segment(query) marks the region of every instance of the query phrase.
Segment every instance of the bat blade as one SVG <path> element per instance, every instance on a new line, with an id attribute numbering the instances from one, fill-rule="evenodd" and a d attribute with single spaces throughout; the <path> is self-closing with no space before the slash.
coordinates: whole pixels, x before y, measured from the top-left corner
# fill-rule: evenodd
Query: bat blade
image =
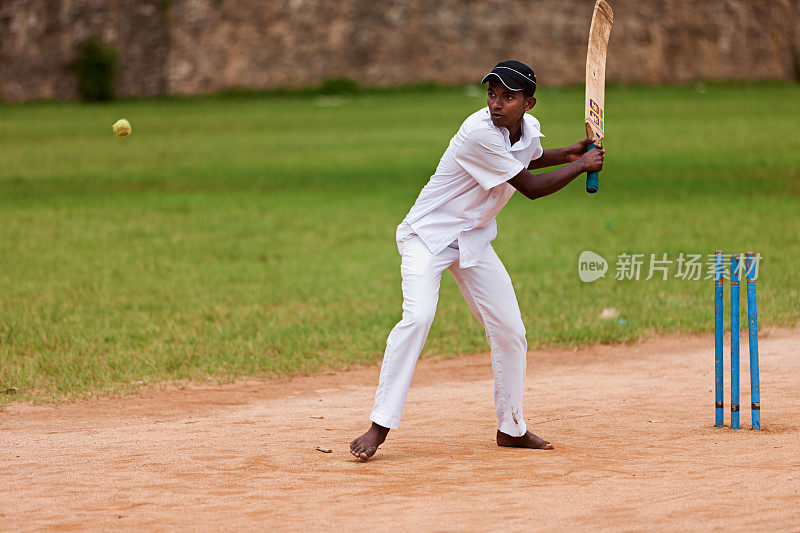
<path id="1" fill-rule="evenodd" d="M 587 135 L 596 140 L 602 139 L 604 135 L 604 109 L 605 75 L 607 48 L 613 20 L 613 11 L 605 0 L 597 0 L 594 9 L 589 35 L 586 66 L 585 122 Z"/>
<path id="2" fill-rule="evenodd" d="M 613 20 L 613 12 L 606 0 L 597 0 L 594 9 L 589 34 L 586 65 L 585 122 L 586 134 L 588 138 L 592 138 L 595 143 L 599 143 L 604 136 L 604 104 L 606 59 L 608 43 Z M 587 192 L 593 193 L 598 191 L 598 177 L 597 172 L 589 172 L 587 176 Z"/>

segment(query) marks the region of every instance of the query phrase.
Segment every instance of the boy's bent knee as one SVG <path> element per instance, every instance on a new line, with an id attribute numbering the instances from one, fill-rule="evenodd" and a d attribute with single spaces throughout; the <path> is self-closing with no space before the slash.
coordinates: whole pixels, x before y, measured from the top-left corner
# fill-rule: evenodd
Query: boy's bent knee
<path id="1" fill-rule="evenodd" d="M 405 312 L 403 315 L 403 322 L 409 325 L 420 327 L 430 327 L 433 321 L 435 313 L 435 308 L 430 309 L 421 309 Z"/>
<path id="2" fill-rule="evenodd" d="M 526 340 L 526 330 L 523 324 L 520 322 L 519 324 L 509 329 L 509 335 L 514 338 L 524 341 Z"/>
<path id="3" fill-rule="evenodd" d="M 498 326 L 487 328 L 487 337 L 492 337 L 505 343 L 510 343 L 523 344 L 527 347 L 526 334 L 526 330 L 522 322 L 512 324 L 502 324 Z"/>

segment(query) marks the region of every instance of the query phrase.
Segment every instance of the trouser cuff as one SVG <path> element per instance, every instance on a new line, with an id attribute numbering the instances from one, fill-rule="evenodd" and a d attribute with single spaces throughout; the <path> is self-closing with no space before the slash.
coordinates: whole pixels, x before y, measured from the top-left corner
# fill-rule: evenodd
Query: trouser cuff
<path id="1" fill-rule="evenodd" d="M 399 428 L 400 417 L 394 416 L 389 416 L 373 410 L 370 416 L 370 420 L 375 423 L 381 426 L 391 429 L 395 430 Z"/>
<path id="2" fill-rule="evenodd" d="M 525 423 L 523 422 L 517 424 L 512 421 L 507 421 L 499 425 L 498 430 L 503 433 L 509 435 L 513 437 L 518 437 L 522 436 L 526 434 L 527 430 Z"/>

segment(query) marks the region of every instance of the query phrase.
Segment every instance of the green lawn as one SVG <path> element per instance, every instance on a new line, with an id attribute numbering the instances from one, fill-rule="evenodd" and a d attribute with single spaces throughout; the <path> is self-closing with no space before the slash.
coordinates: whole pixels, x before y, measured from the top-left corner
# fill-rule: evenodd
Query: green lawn
<path id="1" fill-rule="evenodd" d="M 355 98 L 259 97 L 117 102 L 105 105 L 47 103 L 0 107 L 0 389 L 19 387 L 19 396 L 0 395 L 0 403 L 21 398 L 40 400 L 127 389 L 141 382 L 303 373 L 380 361 L 386 336 L 400 315 L 399 261 L 393 235 L 463 118 L 485 103 L 481 91 L 452 90 L 364 94 Z M 800 245 L 800 139 L 800 86 L 784 84 L 710 85 L 706 87 L 614 87 L 607 92 L 607 161 L 597 195 L 586 195 L 582 177 L 555 196 L 532 202 L 517 194 L 500 215 L 496 247 L 514 280 L 532 347 L 630 341 L 658 333 L 705 332 L 713 330 L 712 281 L 616 281 L 613 267 L 619 253 L 667 254 L 757 250 L 763 255 L 758 283 L 760 324 L 796 325 L 800 316 L 800 283 L 796 280 Z M 469 313 L 451 277 L 445 276 L 438 313 L 425 352 L 447 355 L 487 349 L 481 328 Z M 543 125 L 545 147 L 558 147 L 582 137 L 583 89 L 540 89 L 535 113 Z M 577 257 L 586 249 L 602 254 L 611 264 L 606 278 L 587 285 L 577 278 Z M 134 124 L 131 138 L 115 139 L 109 125 L 122 116 Z M 602 320 L 597 317 L 606 306 L 618 309 L 621 319 Z"/>

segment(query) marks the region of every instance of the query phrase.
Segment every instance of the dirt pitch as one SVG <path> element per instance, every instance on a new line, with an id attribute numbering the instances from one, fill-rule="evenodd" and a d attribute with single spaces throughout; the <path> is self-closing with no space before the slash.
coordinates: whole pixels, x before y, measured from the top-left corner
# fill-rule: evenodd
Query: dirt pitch
<path id="1" fill-rule="evenodd" d="M 402 425 L 369 463 L 356 462 L 348 452 L 348 442 L 365 429 L 379 368 L 283 380 L 170 390 L 149 390 L 135 395 L 52 406 L 10 405 L 0 412 L 0 530 L 151 529 L 361 529 L 485 530 L 506 527 L 512 530 L 708 530 L 721 529 L 800 530 L 800 330 L 766 330 L 760 339 L 763 431 L 751 432 L 746 337 L 742 338 L 742 429 L 713 428 L 713 338 L 663 338 L 632 346 L 601 346 L 579 351 L 530 351 L 526 387 L 526 418 L 532 430 L 555 444 L 555 451 L 502 449 L 495 446 L 491 372 L 487 354 L 444 360 L 423 359 L 418 366 Z M 729 424 L 729 385 L 726 381 L 726 420 Z"/>

